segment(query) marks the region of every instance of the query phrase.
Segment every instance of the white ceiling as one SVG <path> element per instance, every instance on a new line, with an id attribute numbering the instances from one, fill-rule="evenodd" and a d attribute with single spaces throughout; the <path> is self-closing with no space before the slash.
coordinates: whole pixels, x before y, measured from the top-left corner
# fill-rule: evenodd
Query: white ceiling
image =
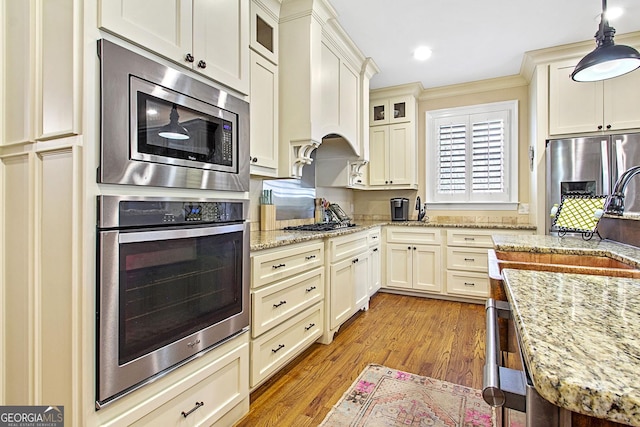
<path id="1" fill-rule="evenodd" d="M 430 88 L 519 74 L 524 52 L 560 45 L 591 40 L 595 43 L 594 36 L 597 31 L 602 4 L 600 0 L 346 0 L 329 0 L 338 13 L 338 21 L 366 57 L 372 57 L 380 69 L 380 73 L 374 76 L 370 83 L 371 89 L 421 81 L 425 88 Z M 640 30 L 640 0 L 608 0 L 608 8 L 622 7 L 626 14 L 611 23 L 618 35 Z M 413 50 L 420 45 L 428 45 L 433 51 L 432 57 L 423 63 L 412 59 Z"/>

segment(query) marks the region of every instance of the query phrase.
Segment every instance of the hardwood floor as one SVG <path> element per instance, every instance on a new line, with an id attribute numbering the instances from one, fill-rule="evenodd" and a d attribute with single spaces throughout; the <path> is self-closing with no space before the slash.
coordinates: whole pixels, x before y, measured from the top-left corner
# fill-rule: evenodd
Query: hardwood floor
<path id="1" fill-rule="evenodd" d="M 369 312 L 360 312 L 342 326 L 331 345 L 314 344 L 285 368 L 252 393 L 250 413 L 235 426 L 276 426 L 280 427 L 299 426 L 317 426 L 365 367 L 371 363 L 381 364 L 388 367 L 476 388 L 482 388 L 482 371 L 484 363 L 485 317 L 484 305 L 452 302 L 382 293 L 378 293 L 371 300 Z"/>

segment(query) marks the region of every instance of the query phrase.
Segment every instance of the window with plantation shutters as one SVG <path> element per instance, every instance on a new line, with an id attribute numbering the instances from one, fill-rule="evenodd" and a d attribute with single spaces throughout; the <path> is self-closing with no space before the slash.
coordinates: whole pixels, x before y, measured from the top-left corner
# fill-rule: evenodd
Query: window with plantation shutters
<path id="1" fill-rule="evenodd" d="M 491 204 L 498 203 L 512 203 L 517 201 L 517 124 L 513 117 L 517 117 L 517 102 L 514 101 L 427 112 L 427 118 L 427 202 L 438 203 Z"/>

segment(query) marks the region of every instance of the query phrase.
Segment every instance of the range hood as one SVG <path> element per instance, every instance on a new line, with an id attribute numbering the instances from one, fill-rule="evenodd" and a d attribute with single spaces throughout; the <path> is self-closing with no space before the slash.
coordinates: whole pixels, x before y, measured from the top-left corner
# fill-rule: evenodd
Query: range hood
<path id="1" fill-rule="evenodd" d="M 352 42 L 337 22 L 337 13 L 326 0 L 283 0 L 280 11 L 279 40 L 279 54 L 280 94 L 279 129 L 280 135 L 279 170 L 282 177 L 298 178 L 302 176 L 302 168 L 313 161 L 311 154 L 327 135 L 337 135 L 350 145 L 351 149 L 364 165 L 368 160 L 368 127 L 369 79 L 380 70 L 370 58 L 366 58 Z"/>

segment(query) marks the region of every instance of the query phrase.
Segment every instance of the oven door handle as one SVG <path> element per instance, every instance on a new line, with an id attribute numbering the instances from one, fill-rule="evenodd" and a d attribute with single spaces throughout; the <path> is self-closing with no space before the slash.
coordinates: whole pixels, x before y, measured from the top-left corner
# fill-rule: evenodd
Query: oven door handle
<path id="1" fill-rule="evenodd" d="M 118 243 L 131 243 L 188 238 L 208 236 L 226 234 L 239 231 L 242 232 L 245 228 L 245 224 L 233 224 L 229 225 L 215 226 L 209 227 L 176 229 L 166 230 L 141 231 L 131 232 L 119 232 Z"/>
<path id="2" fill-rule="evenodd" d="M 524 412 L 526 411 L 526 379 L 523 371 L 508 368 L 501 366 L 500 342 L 498 320 L 499 316 L 509 318 L 511 310 L 509 304 L 503 301 L 496 301 L 491 298 L 486 302 L 486 330 L 485 363 L 483 374 L 483 388 L 482 392 L 483 398 L 489 405 L 496 407 L 503 407 Z"/>

